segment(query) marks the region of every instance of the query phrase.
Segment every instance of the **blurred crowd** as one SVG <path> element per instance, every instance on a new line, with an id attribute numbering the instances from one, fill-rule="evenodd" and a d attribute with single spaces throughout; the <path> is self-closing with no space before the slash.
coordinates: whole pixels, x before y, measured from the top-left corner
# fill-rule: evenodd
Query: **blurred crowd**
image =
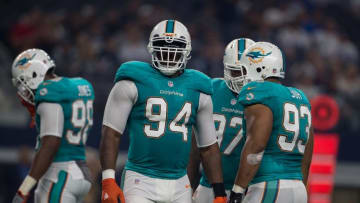
<path id="1" fill-rule="evenodd" d="M 188 27 L 192 40 L 192 58 L 188 64 L 188 68 L 198 69 L 212 77 L 223 77 L 223 65 L 222 61 L 225 45 L 235 38 L 247 37 L 257 41 L 269 41 L 278 45 L 286 56 L 286 75 L 285 84 L 302 89 L 310 99 L 322 94 L 332 95 L 339 104 L 341 115 L 340 122 L 336 130 L 343 135 L 360 135 L 360 70 L 359 52 L 360 44 L 360 11 L 360 1 L 356 0 L 194 0 L 169 1 L 163 0 L 123 0 L 91 1 L 79 0 L 75 1 L 65 0 L 60 1 L 38 0 L 35 5 L 30 1 L 21 1 L 1 0 L 0 5 L 0 97 L 0 126 L 13 126 L 17 123 L 26 123 L 28 116 L 24 108 L 19 108 L 20 104 L 17 100 L 14 88 L 11 83 L 11 64 L 16 55 L 23 50 L 35 47 L 43 49 L 51 55 L 57 66 L 56 71 L 59 75 L 72 77 L 81 76 L 91 81 L 94 86 L 96 95 L 95 104 L 95 123 L 100 123 L 107 96 L 111 88 L 115 72 L 122 62 L 131 60 L 150 61 L 150 56 L 146 49 L 150 32 L 155 24 L 166 19 L 177 19 Z M 20 164 L 7 169 L 3 167 L 1 175 L 11 170 L 19 180 L 15 181 L 4 176 L 1 180 L 9 180 L 0 185 L 5 194 L 14 194 L 9 189 L 12 183 L 14 191 L 29 169 L 29 157 L 20 155 Z M 100 170 L 96 150 L 88 150 L 89 154 L 88 158 L 94 177 L 98 175 Z M 86 202 L 95 202 L 98 196 L 96 187 Z M 21 154 L 30 154 L 27 148 L 20 148 Z M 5 198 L 0 195 L 0 202 L 7 202 Z"/>
<path id="2" fill-rule="evenodd" d="M 100 118 L 106 101 L 106 97 L 111 87 L 115 72 L 122 62 L 132 60 L 151 61 L 146 48 L 150 31 L 155 24 L 165 19 L 176 19 L 184 23 L 189 29 L 192 39 L 192 58 L 187 67 L 197 69 L 213 77 L 223 77 L 222 59 L 225 45 L 234 38 L 247 37 L 257 41 L 269 41 L 278 45 L 285 52 L 287 62 L 285 84 L 300 88 L 311 98 L 324 93 L 333 96 L 339 104 L 342 118 L 338 128 L 342 133 L 353 134 L 360 132 L 360 94 L 359 52 L 360 42 L 357 28 L 360 24 L 360 1 L 352 0 L 229 0 L 187 0 L 177 1 L 151 0 L 93 1 L 73 1 L 65 0 L 58 2 L 39 0 L 36 5 L 27 1 L 20 4 L 15 1 L 5 0 L 0 7 L 0 14 L 2 18 L 0 25 L 0 112 L 16 111 L 18 105 L 10 79 L 10 69 L 12 61 L 17 54 L 27 48 L 36 47 L 46 50 L 53 58 L 57 66 L 56 73 L 70 77 L 77 76 L 85 77 L 93 83 L 96 95 L 96 110 Z"/>

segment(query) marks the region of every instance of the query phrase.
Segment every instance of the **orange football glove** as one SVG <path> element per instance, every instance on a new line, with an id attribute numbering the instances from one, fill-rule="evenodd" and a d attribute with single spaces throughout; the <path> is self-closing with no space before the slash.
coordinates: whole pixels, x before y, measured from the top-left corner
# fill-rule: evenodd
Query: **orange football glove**
<path id="1" fill-rule="evenodd" d="M 214 203 L 227 203 L 227 198 L 225 197 L 216 197 L 213 202 Z"/>
<path id="2" fill-rule="evenodd" d="M 102 180 L 102 193 L 101 202 L 104 203 L 118 203 L 118 199 L 120 199 L 120 203 L 125 203 L 125 198 L 123 192 L 116 183 L 115 179 L 111 178 L 107 178 L 107 179 Z"/>
<path id="3" fill-rule="evenodd" d="M 19 98 L 22 105 L 27 109 L 30 114 L 31 118 L 30 127 L 31 128 L 35 127 L 35 119 L 36 113 L 35 106 L 32 104 L 23 99 L 22 97 L 18 95 Z"/>

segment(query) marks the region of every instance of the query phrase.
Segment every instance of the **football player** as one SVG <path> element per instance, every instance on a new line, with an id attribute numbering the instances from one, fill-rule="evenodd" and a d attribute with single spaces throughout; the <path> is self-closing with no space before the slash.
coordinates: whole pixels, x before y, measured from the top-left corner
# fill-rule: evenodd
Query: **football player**
<path id="1" fill-rule="evenodd" d="M 226 47 L 223 61 L 224 65 L 224 78 L 216 78 L 212 80 L 214 91 L 212 96 L 213 106 L 213 117 L 216 127 L 216 133 L 221 153 L 222 165 L 224 182 L 227 195 L 229 195 L 233 185 L 238 168 L 242 147 L 245 141 L 243 119 L 243 106 L 237 102 L 237 97 L 243 85 L 241 66 L 239 62 L 246 48 L 255 43 L 253 40 L 245 38 L 232 40 Z M 206 175 L 202 173 L 200 184 L 193 195 L 194 203 L 211 203 L 214 198 L 214 194 L 211 190 L 211 186 Z M 197 174 L 200 160 L 197 148 L 194 143 L 193 146 L 188 167 L 188 173 L 192 187 L 194 187 L 196 174 Z"/>
<path id="2" fill-rule="evenodd" d="M 87 194 L 91 186 L 89 171 L 85 161 L 85 145 L 88 133 L 93 123 L 93 108 L 94 94 L 92 85 L 84 79 L 80 78 L 74 78 L 60 77 L 55 74 L 55 64 L 44 50 L 37 49 L 28 49 L 17 56 L 12 65 L 12 80 L 18 91 L 17 93 L 23 104 L 26 106 L 36 122 L 38 133 L 36 149 L 36 154 L 29 173 L 24 180 L 13 199 L 13 203 L 26 203 L 30 190 L 37 184 L 35 192 L 35 202 L 40 203 L 54 202 L 71 203 L 81 202 L 82 198 Z"/>
<path id="3" fill-rule="evenodd" d="M 200 72 L 186 68 L 186 63 L 190 59 L 191 45 L 190 35 L 186 28 L 181 22 L 174 20 L 166 20 L 157 24 L 151 32 L 148 46 L 148 50 L 152 57 L 152 64 L 135 61 L 123 63 L 118 70 L 115 77 L 115 84 L 110 93 L 104 112 L 102 138 L 100 146 L 101 162 L 103 170 L 102 193 L 102 202 L 117 202 L 118 197 L 124 203 L 154 203 L 158 202 L 175 203 L 190 203 L 192 194 L 189 180 L 186 172 L 191 146 L 192 125 L 196 127 L 197 133 L 196 141 L 203 159 L 204 167 L 214 190 L 215 198 L 214 202 L 223 203 L 227 201 L 222 177 L 220 152 L 216 141 L 215 130 L 212 117 L 213 109 L 211 97 L 213 90 L 210 78 Z M 130 143 L 127 161 L 122 178 L 122 191 L 116 183 L 115 178 L 115 167 L 119 143 L 125 127 L 129 130 Z"/>
<path id="4" fill-rule="evenodd" d="M 243 55 L 242 63 L 246 71 L 244 79 L 245 85 L 239 94 L 238 101 L 245 106 L 246 130 L 247 139 L 242 152 L 240 161 L 240 165 L 230 197 L 230 203 L 238 203 L 242 201 L 242 197 L 246 188 L 248 189 L 243 202 L 255 202 L 298 203 L 307 203 L 307 192 L 305 186 L 307 182 L 309 168 L 312 156 L 313 142 L 313 131 L 311 123 L 311 106 L 305 94 L 300 90 L 292 87 L 288 87 L 281 84 L 281 80 L 285 75 L 285 57 L 276 45 L 266 42 L 258 42 L 246 49 Z"/>

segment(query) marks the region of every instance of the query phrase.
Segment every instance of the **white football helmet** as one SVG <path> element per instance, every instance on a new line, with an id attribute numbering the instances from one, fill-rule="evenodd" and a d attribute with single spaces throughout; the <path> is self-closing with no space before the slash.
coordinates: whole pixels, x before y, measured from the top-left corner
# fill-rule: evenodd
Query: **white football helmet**
<path id="1" fill-rule="evenodd" d="M 225 52 L 223 60 L 224 66 L 224 78 L 227 85 L 232 91 L 238 94 L 240 91 L 243 85 L 243 75 L 234 74 L 236 71 L 242 73 L 244 73 L 239 71 L 242 69 L 242 65 L 240 63 L 241 58 L 243 57 L 242 55 L 246 48 L 247 48 L 256 42 L 248 38 L 238 38 L 240 39 L 235 39 L 228 44 L 225 49 Z"/>
<path id="2" fill-rule="evenodd" d="M 41 82 L 43 81 L 48 70 L 55 67 L 55 63 L 49 56 L 46 52 L 40 49 L 28 49 L 18 55 L 14 61 L 12 65 L 12 79 L 13 85 L 17 88 L 19 96 L 29 103 L 34 104 L 34 95 L 36 90 Z"/>
<path id="3" fill-rule="evenodd" d="M 257 42 L 246 49 L 244 53 L 240 63 L 244 66 L 245 70 L 243 81 L 244 85 L 252 81 L 262 81 L 270 77 L 285 78 L 285 57 L 277 46 L 271 43 L 267 42 Z"/>
<path id="4" fill-rule="evenodd" d="M 152 57 L 152 65 L 156 68 L 162 73 L 167 76 L 172 75 L 180 70 L 184 69 L 188 60 L 190 59 L 191 46 L 191 42 L 190 35 L 187 29 L 181 22 L 174 20 L 164 20 L 157 24 L 153 29 L 150 35 L 148 46 L 148 50 Z"/>

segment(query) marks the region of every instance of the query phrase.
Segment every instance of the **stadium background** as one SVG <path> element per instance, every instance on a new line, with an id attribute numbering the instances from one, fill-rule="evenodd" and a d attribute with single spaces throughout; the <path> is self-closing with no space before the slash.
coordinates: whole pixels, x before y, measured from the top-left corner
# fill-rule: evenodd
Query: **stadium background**
<path id="1" fill-rule="evenodd" d="M 339 134 L 339 146 L 335 179 L 335 189 L 332 196 L 332 202 L 360 202 L 360 158 L 359 154 L 360 132 L 360 72 L 359 59 L 360 37 L 360 0 L 227 0 L 220 1 L 212 0 L 192 0 L 170 1 L 153 0 L 103 1 L 64 0 L 60 1 L 40 0 L 35 3 L 31 1 L 22 1 L 0 0 L 0 176 L 0 203 L 9 202 L 22 180 L 28 172 L 35 141 L 36 131 L 28 128 L 29 116 L 16 97 L 10 78 L 11 63 L 16 55 L 25 49 L 35 47 L 45 49 L 55 61 L 57 66 L 56 71 L 59 75 L 72 77 L 81 76 L 92 82 L 96 92 L 94 124 L 88 139 L 90 161 L 93 174 L 99 174 L 99 165 L 97 152 L 103 111 L 107 96 L 112 86 L 115 71 L 121 63 L 130 60 L 150 61 L 150 57 L 146 49 L 150 32 L 154 25 L 164 19 L 177 19 L 187 26 L 191 34 L 193 51 L 188 67 L 200 70 L 212 77 L 222 77 L 223 73 L 222 57 L 225 45 L 234 38 L 246 37 L 259 41 L 270 41 L 280 46 L 286 55 L 287 65 L 285 84 L 301 88 L 311 99 L 323 94 L 331 96 L 338 104 L 340 112 L 340 119 L 336 126 L 325 131 Z M 120 147 L 123 153 L 118 162 L 120 168 L 124 161 L 129 137 L 124 136 Z M 99 196 L 95 188 L 86 202 L 98 202 Z"/>

